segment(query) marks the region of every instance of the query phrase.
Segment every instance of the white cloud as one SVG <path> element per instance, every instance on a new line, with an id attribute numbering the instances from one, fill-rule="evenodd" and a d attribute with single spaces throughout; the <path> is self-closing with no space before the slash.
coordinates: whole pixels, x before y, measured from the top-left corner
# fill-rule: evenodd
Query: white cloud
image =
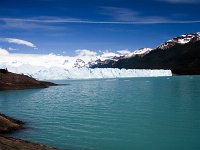
<path id="1" fill-rule="evenodd" d="M 124 49 L 126 50 L 121 50 L 117 51 L 119 54 L 124 55 L 131 53 L 128 49 Z"/>
<path id="2" fill-rule="evenodd" d="M 22 54 L 10 53 L 10 54 L 4 49 L 0 49 L 0 66 L 4 64 L 5 64 L 13 66 L 21 67 L 26 70 L 28 65 L 34 66 L 38 68 L 42 67 L 49 68 L 54 67 L 58 67 L 67 69 L 72 68 L 77 65 L 77 60 L 81 60 L 84 61 L 84 64 L 87 64 L 92 61 L 99 59 L 103 61 L 109 58 L 111 58 L 117 55 L 118 56 L 117 54 L 110 52 L 104 52 L 99 54 L 101 55 L 96 55 L 96 52 L 90 50 L 84 49 L 86 50 L 77 50 L 77 52 L 80 52 L 75 56 L 66 56 L 54 54 L 53 53 L 49 54 L 43 54 L 45 55 L 39 54 Z M 78 65 L 82 65 L 81 61 L 80 63 L 79 61 Z"/>
<path id="3" fill-rule="evenodd" d="M 102 52 L 104 53 L 100 56 L 107 59 L 112 58 L 116 56 L 119 57 L 120 55 L 115 53 L 106 51 L 107 52 Z"/>
<path id="4" fill-rule="evenodd" d="M 0 55 L 8 55 L 9 53 L 6 49 L 0 48 Z"/>
<path id="5" fill-rule="evenodd" d="M 9 51 L 13 51 L 17 50 L 17 49 L 10 47 L 8 49 Z"/>
<path id="6" fill-rule="evenodd" d="M 54 21 L 52 20 L 55 20 L 60 21 L 54 17 L 53 16 L 51 20 L 49 17 L 43 18 L 39 17 L 37 18 L 28 18 L 24 19 L 18 18 L 0 18 L 0 21 L 2 21 L 1 27 L 4 28 L 15 28 L 25 30 L 37 29 L 41 29 L 47 31 L 51 30 L 52 31 L 65 30 L 69 28 L 65 27 L 57 26 L 53 23 Z M 52 21 L 52 25 L 50 22 L 48 21 Z"/>
<path id="7" fill-rule="evenodd" d="M 5 49 L 0 48 L 0 66 L 4 64 L 5 64 L 22 67 L 26 70 L 28 68 L 25 66 L 29 65 L 36 66 L 42 66 L 46 68 L 57 67 L 65 68 L 65 69 L 69 68 L 73 68 L 77 63 L 77 60 L 81 60 L 80 59 L 84 61 L 84 64 L 87 64 L 92 61 L 97 61 L 95 60 L 99 59 L 103 61 L 107 59 L 112 58 L 116 56 L 120 56 L 118 53 L 107 51 L 96 52 L 92 50 L 83 49 L 81 50 L 76 50 L 77 55 L 75 56 L 60 55 L 51 53 L 49 54 L 24 54 L 10 53 Z M 81 63 L 82 62 L 78 63 L 81 64 Z"/>
<path id="8" fill-rule="evenodd" d="M 44 19 L 38 18 L 0 18 L 0 22 L 1 21 L 5 23 L 3 26 L 3 27 L 14 28 L 20 28 L 27 29 L 34 28 L 41 25 L 43 29 L 51 29 L 48 25 L 54 25 L 57 23 L 67 23 L 86 24 L 120 24 L 125 25 L 130 24 L 128 25 L 135 24 L 187 24 L 200 23 L 200 20 L 171 20 L 171 19 L 160 16 L 142 16 L 138 13 L 134 12 L 131 16 L 131 12 L 125 12 L 126 10 L 121 9 L 124 11 L 120 16 L 119 14 L 119 10 L 118 10 L 116 15 L 114 11 L 111 13 L 110 11 L 110 16 L 113 17 L 114 20 L 108 21 L 100 21 L 86 20 L 80 19 L 60 18 L 50 18 L 52 19 L 46 18 L 42 18 Z M 156 0 L 159 1 L 166 1 L 175 3 L 180 2 L 179 0 L 175 1 L 171 0 Z M 29 27 L 30 24 L 34 24 L 32 27 Z M 51 27 L 53 28 L 52 29 L 56 29 L 59 27 Z M 185 3 L 189 1 L 184 0 L 184 4 Z M 192 1 L 193 3 L 197 1 Z M 124 15 L 124 19 L 123 17 Z"/>
<path id="9" fill-rule="evenodd" d="M 14 38 L 1 38 L 0 41 L 11 43 L 18 44 L 19 45 L 23 45 L 34 48 L 35 49 L 37 49 L 37 47 L 32 43 L 28 41 L 23 40 Z"/>
<path id="10" fill-rule="evenodd" d="M 85 49 L 80 49 L 75 51 L 78 55 L 79 56 L 91 56 L 89 57 L 94 56 L 95 56 L 98 54 L 94 51 L 93 51 Z"/>
<path id="11" fill-rule="evenodd" d="M 172 3 L 189 3 L 187 4 L 191 3 L 190 4 L 196 3 L 200 3 L 200 1 L 198 0 L 158 0 L 161 1 Z"/>

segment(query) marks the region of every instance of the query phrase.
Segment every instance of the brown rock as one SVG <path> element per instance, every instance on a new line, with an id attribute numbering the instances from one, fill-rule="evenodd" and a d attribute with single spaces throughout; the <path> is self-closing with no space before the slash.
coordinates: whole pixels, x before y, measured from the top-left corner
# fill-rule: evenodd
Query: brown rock
<path id="1" fill-rule="evenodd" d="M 52 148 L 39 144 L 32 143 L 24 140 L 8 137 L 6 137 L 2 135 L 1 134 L 6 133 L 12 132 L 23 128 L 23 122 L 9 117 L 3 114 L 0 114 L 0 145 L 0 150 L 57 150 L 54 148 Z"/>
<path id="2" fill-rule="evenodd" d="M 0 136 L 0 150 L 57 150 L 54 148 L 52 148 L 39 144 L 32 143 L 24 140 L 18 139 L 13 138 L 9 137 Z"/>
<path id="3" fill-rule="evenodd" d="M 3 114 L 0 114 L 0 134 L 3 133 L 7 133 L 21 129 L 23 124 L 24 124 L 24 123 L 20 121 L 9 117 Z"/>
<path id="4" fill-rule="evenodd" d="M 0 90 L 20 90 L 27 89 L 42 88 L 46 88 L 50 86 L 55 86 L 56 84 L 49 82 L 39 81 L 35 79 L 25 75 L 22 75 L 9 72 L 0 72 Z"/>

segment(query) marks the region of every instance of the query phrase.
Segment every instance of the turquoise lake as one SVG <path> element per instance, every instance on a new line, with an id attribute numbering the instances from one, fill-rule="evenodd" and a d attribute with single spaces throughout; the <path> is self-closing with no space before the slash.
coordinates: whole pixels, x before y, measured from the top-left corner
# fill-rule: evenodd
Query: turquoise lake
<path id="1" fill-rule="evenodd" d="M 66 150 L 200 150 L 200 76 L 176 76 L 174 77 L 142 78 L 108 79 L 88 80 L 77 80 L 55 81 L 56 83 L 69 84 L 64 86 L 58 86 L 42 89 L 15 91 L 0 91 L 0 112 L 16 118 L 26 122 L 26 129 L 10 135 L 35 142 L 44 144 Z"/>

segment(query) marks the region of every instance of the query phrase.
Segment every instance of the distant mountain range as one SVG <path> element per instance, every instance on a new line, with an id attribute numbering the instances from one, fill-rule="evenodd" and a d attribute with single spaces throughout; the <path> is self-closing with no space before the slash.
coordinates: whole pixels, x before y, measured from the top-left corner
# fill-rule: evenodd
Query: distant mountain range
<path id="1" fill-rule="evenodd" d="M 99 61 L 94 64 L 89 65 L 92 68 L 112 68 L 139 69 L 169 69 L 171 70 L 173 74 L 184 75 L 199 75 L 200 73 L 200 32 L 196 32 L 198 33 L 186 34 L 182 35 L 174 38 L 162 44 L 156 48 L 155 49 L 145 48 L 135 51 L 126 55 L 121 56 L 119 57 L 115 57 L 112 59 L 105 60 L 103 61 Z"/>
<path id="2" fill-rule="evenodd" d="M 47 55 L 11 54 L 5 54 L 0 55 L 0 68 L 7 68 L 11 71 L 17 73 L 23 73 L 29 76 L 35 77 L 41 79 L 57 79 L 57 77 L 64 79 L 74 77 L 72 78 L 89 77 L 107 77 L 106 74 L 109 74 L 109 77 L 114 76 L 118 77 L 122 75 L 114 75 L 112 69 L 102 69 L 104 70 L 97 69 L 92 73 L 90 68 L 99 68 L 140 69 L 158 69 L 171 70 L 173 74 L 184 75 L 200 75 L 200 32 L 197 33 L 186 34 L 176 37 L 161 44 L 156 48 L 153 49 L 149 48 L 142 48 L 138 50 L 131 52 L 125 49 L 123 53 L 118 51 L 114 53 L 115 52 L 106 52 L 100 55 L 95 54 L 93 55 L 79 55 L 72 57 L 68 56 L 64 56 L 52 54 Z M 124 75 L 127 76 L 126 72 L 122 71 L 123 70 L 113 69 L 119 73 L 123 72 L 123 76 Z M 86 53 L 91 52 L 87 50 L 84 50 Z"/>

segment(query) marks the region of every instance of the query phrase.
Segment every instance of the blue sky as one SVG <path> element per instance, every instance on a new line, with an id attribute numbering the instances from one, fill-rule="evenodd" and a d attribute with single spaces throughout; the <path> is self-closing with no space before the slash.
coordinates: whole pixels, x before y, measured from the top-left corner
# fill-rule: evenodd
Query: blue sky
<path id="1" fill-rule="evenodd" d="M 52 53 L 66 55 L 75 55 L 75 50 L 80 49 L 86 49 L 96 51 L 108 51 L 115 52 L 124 49 L 134 50 L 139 48 L 148 47 L 153 48 L 157 46 L 161 43 L 169 39 L 182 34 L 200 31 L 200 18 L 199 16 L 200 0 L 86 0 L 88 1 L 82 0 L 0 0 L 0 48 L 8 50 L 11 53 L 26 53 L 47 54 Z M 27 44 L 5 40 L 7 38 L 19 39 L 30 42 Z M 30 43 L 34 44 L 31 47 Z"/>

